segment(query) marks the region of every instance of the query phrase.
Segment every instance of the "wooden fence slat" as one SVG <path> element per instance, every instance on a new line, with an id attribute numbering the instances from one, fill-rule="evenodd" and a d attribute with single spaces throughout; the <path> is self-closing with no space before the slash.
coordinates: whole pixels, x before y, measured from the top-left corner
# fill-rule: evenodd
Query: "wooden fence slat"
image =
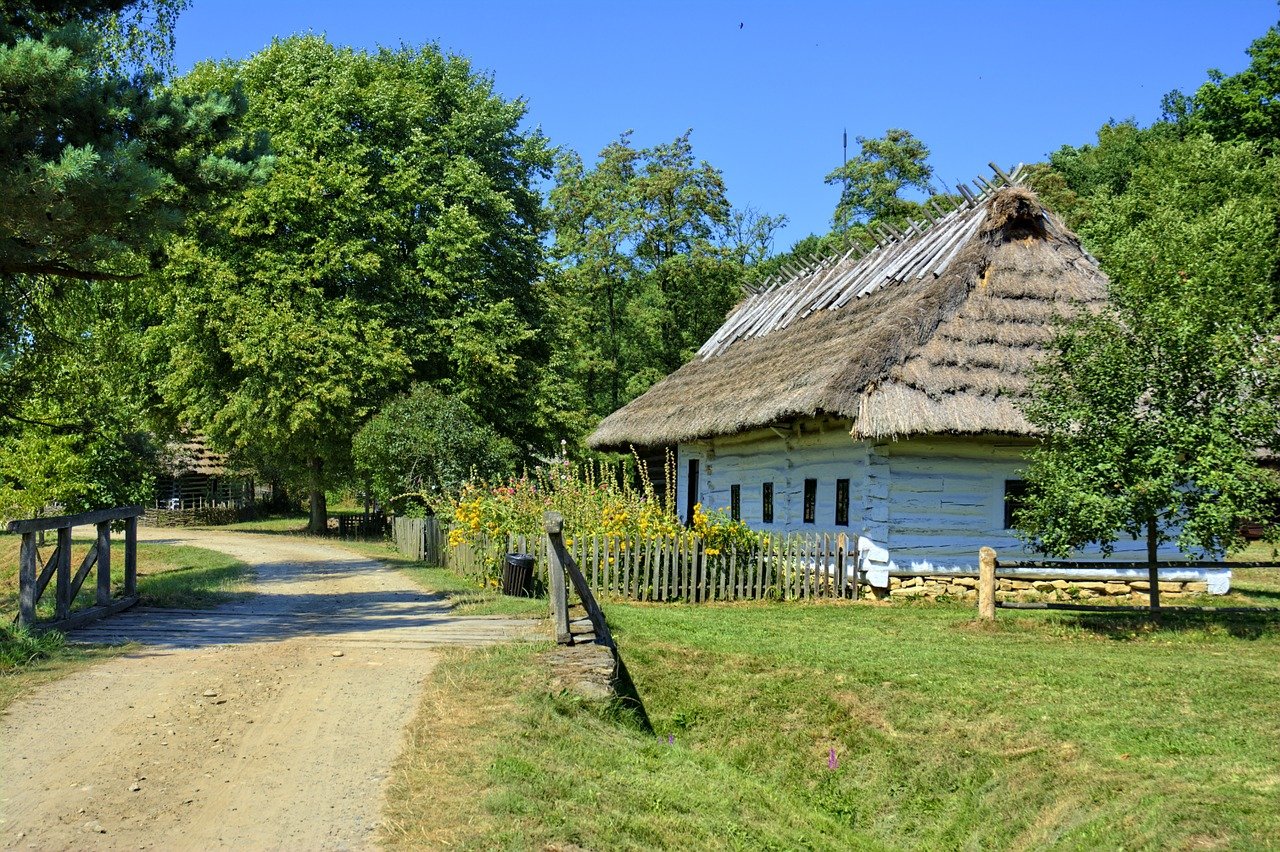
<path id="1" fill-rule="evenodd" d="M 600 554 L 599 541 L 599 537 L 597 533 L 593 533 L 591 539 L 591 556 L 590 560 L 591 574 L 591 587 L 594 594 L 598 595 L 601 593 L 600 582 L 600 564 L 599 560 Z"/>
<path id="2" fill-rule="evenodd" d="M 629 598 L 633 597 L 634 551 L 632 537 L 629 535 L 622 536 L 624 560 L 624 584 L 623 593 L 625 597 Z"/>
<path id="3" fill-rule="evenodd" d="M 99 605 L 108 605 L 111 601 L 111 575 L 110 522 L 102 522 L 97 525 L 97 538 L 96 547 L 98 555 L 97 560 L 98 573 L 95 603 Z"/>

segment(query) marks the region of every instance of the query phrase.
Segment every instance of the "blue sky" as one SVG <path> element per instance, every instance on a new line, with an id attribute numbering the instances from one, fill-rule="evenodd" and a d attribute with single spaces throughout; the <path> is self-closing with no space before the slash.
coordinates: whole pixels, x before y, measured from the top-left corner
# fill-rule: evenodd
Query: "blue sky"
<path id="1" fill-rule="evenodd" d="M 1280 17 L 1274 0 L 1218 0 L 1214 2 L 808 2 L 538 2 L 383 2 L 195 0 L 178 24 L 177 60 L 180 72 L 202 59 L 246 58 L 276 37 L 314 30 L 333 42 L 363 48 L 434 42 L 492 74 L 499 93 L 528 100 L 530 124 L 540 125 L 553 143 L 575 149 L 589 158 L 628 128 L 639 147 L 670 140 L 691 127 L 695 154 L 723 171 L 732 203 L 790 218 L 776 246 L 783 249 L 810 232 L 826 232 L 838 192 L 821 179 L 841 161 L 841 132 L 847 127 L 851 154 L 857 135 L 878 136 L 891 126 L 909 129 L 930 147 L 937 178 L 949 183 L 991 173 L 985 164 L 1039 161 L 1059 145 L 1088 143 L 1106 120 L 1132 117 L 1145 124 L 1158 117 L 1161 95 L 1172 89 L 1195 90 L 1214 66 L 1230 74 L 1245 67 L 1247 45 Z"/>

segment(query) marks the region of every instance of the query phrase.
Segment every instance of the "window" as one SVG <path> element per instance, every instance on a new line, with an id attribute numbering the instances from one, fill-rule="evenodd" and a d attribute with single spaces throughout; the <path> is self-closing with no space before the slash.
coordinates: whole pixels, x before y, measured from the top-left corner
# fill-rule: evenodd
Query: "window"
<path id="1" fill-rule="evenodd" d="M 741 488 L 739 484 L 731 484 L 731 491 L 730 509 L 732 519 L 736 521 L 741 519 Z"/>
<path id="2" fill-rule="evenodd" d="M 1025 480 L 1005 480 L 1004 487 L 1004 499 L 1003 528 L 1008 529 L 1013 528 L 1015 513 L 1025 506 L 1027 489 Z"/>
<path id="3" fill-rule="evenodd" d="M 804 479 L 804 486 L 803 511 L 803 522 L 809 524 L 816 523 L 816 509 L 817 479 Z"/>
<path id="4" fill-rule="evenodd" d="M 848 526 L 849 522 L 849 491 L 850 479 L 836 479 L 835 504 L 835 525 Z"/>
<path id="5" fill-rule="evenodd" d="M 762 485 L 762 523 L 773 523 L 774 519 L 773 494 L 773 482 L 764 482 Z"/>
<path id="6" fill-rule="evenodd" d="M 694 518 L 694 507 L 698 503 L 699 485 L 699 459 L 688 459 L 687 476 L 686 509 L 685 524 L 692 527 Z"/>

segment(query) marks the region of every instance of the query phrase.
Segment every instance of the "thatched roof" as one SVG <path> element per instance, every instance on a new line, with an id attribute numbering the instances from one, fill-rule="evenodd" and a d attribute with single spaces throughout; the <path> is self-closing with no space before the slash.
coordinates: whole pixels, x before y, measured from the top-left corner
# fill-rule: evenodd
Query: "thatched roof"
<path id="1" fill-rule="evenodd" d="M 1031 428 L 1014 401 L 1027 390 L 1032 364 L 1054 333 L 1053 320 L 1099 304 L 1106 298 L 1107 280 L 1073 234 L 1024 187 L 1013 185 L 973 198 L 932 225 L 886 243 L 860 259 L 847 255 L 743 300 L 693 360 L 605 419 L 587 441 L 594 448 L 656 446 L 731 434 L 806 417 L 832 415 L 852 420 L 854 437 L 877 438 L 933 433 L 1030 435 Z"/>
<path id="2" fill-rule="evenodd" d="M 168 443 L 162 455 L 162 466 L 168 475 L 177 476 L 188 474 L 196 474 L 212 476 L 222 476 L 227 474 L 227 457 L 209 447 L 207 440 L 202 434 L 183 434 L 182 439 Z"/>

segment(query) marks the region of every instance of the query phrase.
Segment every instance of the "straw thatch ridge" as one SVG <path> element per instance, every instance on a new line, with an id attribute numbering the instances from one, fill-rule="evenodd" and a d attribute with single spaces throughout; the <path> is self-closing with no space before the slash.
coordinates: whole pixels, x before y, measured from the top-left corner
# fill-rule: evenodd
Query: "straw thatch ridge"
<path id="1" fill-rule="evenodd" d="M 1073 234 L 1024 187 L 1002 189 L 919 237 L 878 250 L 860 260 L 801 277 L 764 296 L 785 307 L 764 334 L 750 331 L 760 323 L 743 311 L 761 311 L 762 301 L 745 300 L 725 322 L 732 334 L 717 333 L 723 348 L 696 358 L 603 421 L 587 441 L 594 448 L 652 447 L 732 434 L 806 417 L 833 415 L 851 420 L 855 437 L 880 438 L 933 433 L 1030 435 L 1031 429 L 1015 402 L 1026 391 L 1033 363 L 1053 335 L 1053 320 L 1099 305 L 1106 298 L 1107 280 Z M 849 292 L 851 275 L 860 289 L 840 305 L 834 291 Z M 891 264 L 886 278 L 880 252 L 908 259 Z M 934 248 L 912 249 L 930 239 Z M 789 305 L 811 305 L 803 311 Z"/>

